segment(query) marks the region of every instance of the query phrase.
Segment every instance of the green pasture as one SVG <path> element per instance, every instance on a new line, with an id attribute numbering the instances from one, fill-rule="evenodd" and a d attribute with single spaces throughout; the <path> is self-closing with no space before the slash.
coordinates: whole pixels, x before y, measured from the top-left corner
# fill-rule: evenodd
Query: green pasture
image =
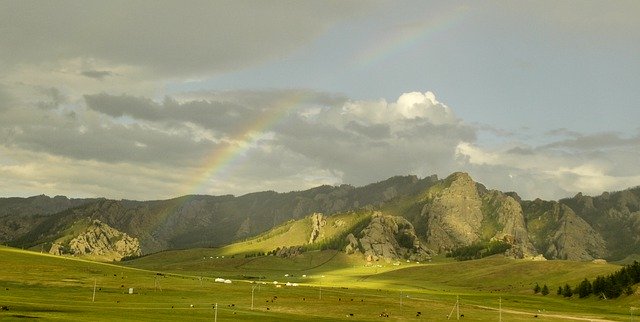
<path id="1" fill-rule="evenodd" d="M 0 304 L 9 308 L 0 312 L 0 321 L 22 321 L 26 318 L 61 321 L 215 321 L 214 304 L 218 304 L 217 321 L 334 321 L 338 320 L 379 321 L 446 321 L 449 314 L 454 321 L 458 311 L 466 321 L 499 321 L 501 315 L 502 321 L 631 321 L 640 311 L 630 311 L 630 307 L 640 307 L 639 295 L 624 296 L 615 300 L 564 298 L 554 294 L 557 286 L 566 282 L 577 284 L 581 279 L 615 271 L 620 267 L 613 265 L 555 261 L 536 262 L 492 257 L 474 261 L 456 262 L 446 258 L 436 258 L 429 263 L 385 262 L 366 263 L 358 257 L 332 251 L 309 252 L 291 259 L 268 256 L 248 258 L 230 255 L 223 249 L 198 249 L 162 252 L 117 265 L 49 255 L 9 248 L 0 247 Z M 534 295 L 531 290 L 535 282 L 550 286 L 551 292 L 548 296 Z M 231 284 L 215 282 L 215 278 L 231 279 Z M 286 286 L 286 282 L 300 286 Z M 379 317 L 384 312 L 390 317 Z"/>

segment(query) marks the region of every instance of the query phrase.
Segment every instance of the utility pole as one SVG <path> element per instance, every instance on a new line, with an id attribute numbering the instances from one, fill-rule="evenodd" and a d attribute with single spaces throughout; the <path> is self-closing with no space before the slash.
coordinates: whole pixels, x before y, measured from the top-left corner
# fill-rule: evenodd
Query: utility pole
<path id="1" fill-rule="evenodd" d="M 217 322 L 217 320 L 218 306 L 216 302 L 214 305 L 214 322 Z"/>
<path id="2" fill-rule="evenodd" d="M 93 294 L 92 302 L 95 302 L 96 289 L 97 283 L 97 279 L 94 279 L 94 283 Z"/>
<path id="3" fill-rule="evenodd" d="M 457 320 L 461 319 L 460 318 L 459 309 L 459 296 L 456 297 L 456 302 L 454 306 L 454 307 L 450 313 L 447 318 L 449 320 L 452 314 L 455 309 L 457 316 Z"/>
<path id="4" fill-rule="evenodd" d="M 254 291 L 256 287 L 256 285 L 254 285 L 252 286 L 251 297 L 251 310 L 255 309 L 254 308 Z"/>
<path id="5" fill-rule="evenodd" d="M 501 296 L 499 299 L 499 322 L 502 322 L 501 305 Z"/>

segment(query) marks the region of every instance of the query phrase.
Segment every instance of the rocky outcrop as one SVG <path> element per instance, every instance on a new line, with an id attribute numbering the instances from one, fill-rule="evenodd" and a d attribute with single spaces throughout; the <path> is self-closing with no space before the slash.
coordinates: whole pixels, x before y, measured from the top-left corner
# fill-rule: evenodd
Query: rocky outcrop
<path id="1" fill-rule="evenodd" d="M 124 257 L 135 256 L 141 255 L 139 240 L 121 232 L 98 220 L 92 220 L 85 230 L 75 237 L 65 243 L 54 243 L 49 252 L 58 255 L 69 254 L 75 256 L 82 256 L 105 260 L 120 260 Z"/>
<path id="2" fill-rule="evenodd" d="M 421 216 L 426 218 L 426 239 L 429 247 L 439 252 L 449 251 L 459 247 L 473 244 L 479 242 L 481 238 L 480 232 L 483 218 L 483 214 L 481 210 L 482 202 L 475 183 L 467 173 L 454 173 L 442 182 L 441 190 L 433 189 L 428 201 L 422 209 Z"/>
<path id="3" fill-rule="evenodd" d="M 284 246 L 286 247 L 279 248 L 274 251 L 274 255 L 280 257 L 285 258 L 289 258 L 297 256 L 303 253 L 304 251 L 303 247 L 301 246 L 292 246 L 288 247 Z"/>
<path id="4" fill-rule="evenodd" d="M 345 251 L 348 255 L 353 254 L 359 251 L 360 251 L 359 242 L 357 238 L 352 234 L 354 233 L 349 233 L 347 236 L 347 241 L 348 243 L 346 247 L 345 246 Z"/>
<path id="5" fill-rule="evenodd" d="M 580 217 L 576 216 L 574 212 L 568 207 L 564 205 L 559 205 L 560 210 L 563 215 L 560 219 L 558 228 L 551 238 L 551 243 L 544 252 L 545 257 L 553 259 L 561 259 L 587 261 L 604 257 L 606 253 L 606 245 L 604 239 Z"/>
<path id="6" fill-rule="evenodd" d="M 482 230 L 484 233 L 483 239 L 499 240 L 512 246 L 505 255 L 515 258 L 530 258 L 539 255 L 532 242 L 530 241 L 522 208 L 519 202 L 513 197 L 498 191 L 493 190 L 485 193 L 482 198 L 483 204 L 484 216 L 482 226 Z"/>
<path id="7" fill-rule="evenodd" d="M 326 220 L 323 215 L 324 214 L 318 213 L 314 213 L 310 218 L 312 225 L 311 224 L 312 229 L 309 240 L 309 244 L 313 244 L 318 238 L 321 234 L 321 228 L 325 226 L 326 222 Z"/>
<path id="8" fill-rule="evenodd" d="M 600 234 L 596 231 L 584 220 L 576 215 L 572 209 L 561 203 L 537 200 L 525 203 L 526 211 L 528 217 L 527 228 L 535 247 L 548 259 L 562 259 L 588 261 L 598 258 L 603 258 L 607 254 L 606 243 Z"/>
<path id="9" fill-rule="evenodd" d="M 365 257 L 368 261 L 407 259 L 420 261 L 430 258 L 430 252 L 420 241 L 415 232 L 413 225 L 408 221 L 401 217 L 385 215 L 377 211 L 372 217 L 369 225 L 357 234 L 361 238 L 357 238 L 352 234 L 347 236 L 348 244 L 344 250 L 348 253 L 362 252 Z"/>

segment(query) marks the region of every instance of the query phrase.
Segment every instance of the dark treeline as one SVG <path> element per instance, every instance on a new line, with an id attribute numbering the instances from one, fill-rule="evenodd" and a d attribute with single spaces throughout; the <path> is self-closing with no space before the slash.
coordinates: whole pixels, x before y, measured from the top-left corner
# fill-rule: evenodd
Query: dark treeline
<path id="1" fill-rule="evenodd" d="M 504 253 L 511 248 L 511 245 L 501 241 L 490 241 L 492 242 L 478 243 L 458 248 L 446 254 L 446 257 L 452 257 L 460 261 L 470 260 L 484 258 L 492 255 Z"/>
<path id="2" fill-rule="evenodd" d="M 598 275 L 592 283 L 586 278 L 573 289 L 566 283 L 564 287 L 559 287 L 557 295 L 562 295 L 566 297 L 570 297 L 576 294 L 581 298 L 587 297 L 593 294 L 594 295 L 604 299 L 617 298 L 623 294 L 628 295 L 633 294 L 632 286 L 640 282 L 640 263 L 634 260 L 634 263 L 623 267 L 619 270 L 606 276 Z"/>

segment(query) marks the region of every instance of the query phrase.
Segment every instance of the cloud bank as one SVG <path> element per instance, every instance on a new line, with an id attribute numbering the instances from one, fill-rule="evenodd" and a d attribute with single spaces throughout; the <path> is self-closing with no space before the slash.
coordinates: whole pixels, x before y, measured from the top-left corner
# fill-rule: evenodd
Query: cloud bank
<path id="1" fill-rule="evenodd" d="M 239 194 L 263 190 L 291 191 L 308 188 L 321 184 L 366 184 L 397 175 L 412 174 L 445 176 L 454 171 L 468 171 L 479 181 L 490 187 L 517 191 L 527 198 L 556 198 L 580 191 L 592 193 L 635 185 L 640 179 L 634 163 L 640 158 L 640 136 L 623 138 L 613 132 L 585 136 L 560 129 L 549 134 L 553 142 L 533 147 L 524 142 L 511 142 L 502 146 L 484 147 L 477 137 L 488 127 L 467 124 L 431 92 L 412 92 L 401 94 L 395 101 L 377 100 L 353 100 L 340 95 L 303 90 L 213 91 L 190 92 L 157 100 L 151 98 L 124 94 L 85 94 L 81 103 L 69 106 L 66 98 L 53 88 L 41 91 L 40 99 L 2 110 L 0 124 L 2 155 L 0 171 L 7 180 L 1 191 L 4 195 L 51 193 L 145 199 L 168 198 L 180 193 Z M 229 159 L 225 168 L 206 163 L 220 154 L 227 154 Z M 266 126 L 260 121 L 278 116 Z M 191 183 L 199 176 L 208 176 L 200 179 L 201 185 Z M 505 132 L 491 131 L 497 135 Z"/>

